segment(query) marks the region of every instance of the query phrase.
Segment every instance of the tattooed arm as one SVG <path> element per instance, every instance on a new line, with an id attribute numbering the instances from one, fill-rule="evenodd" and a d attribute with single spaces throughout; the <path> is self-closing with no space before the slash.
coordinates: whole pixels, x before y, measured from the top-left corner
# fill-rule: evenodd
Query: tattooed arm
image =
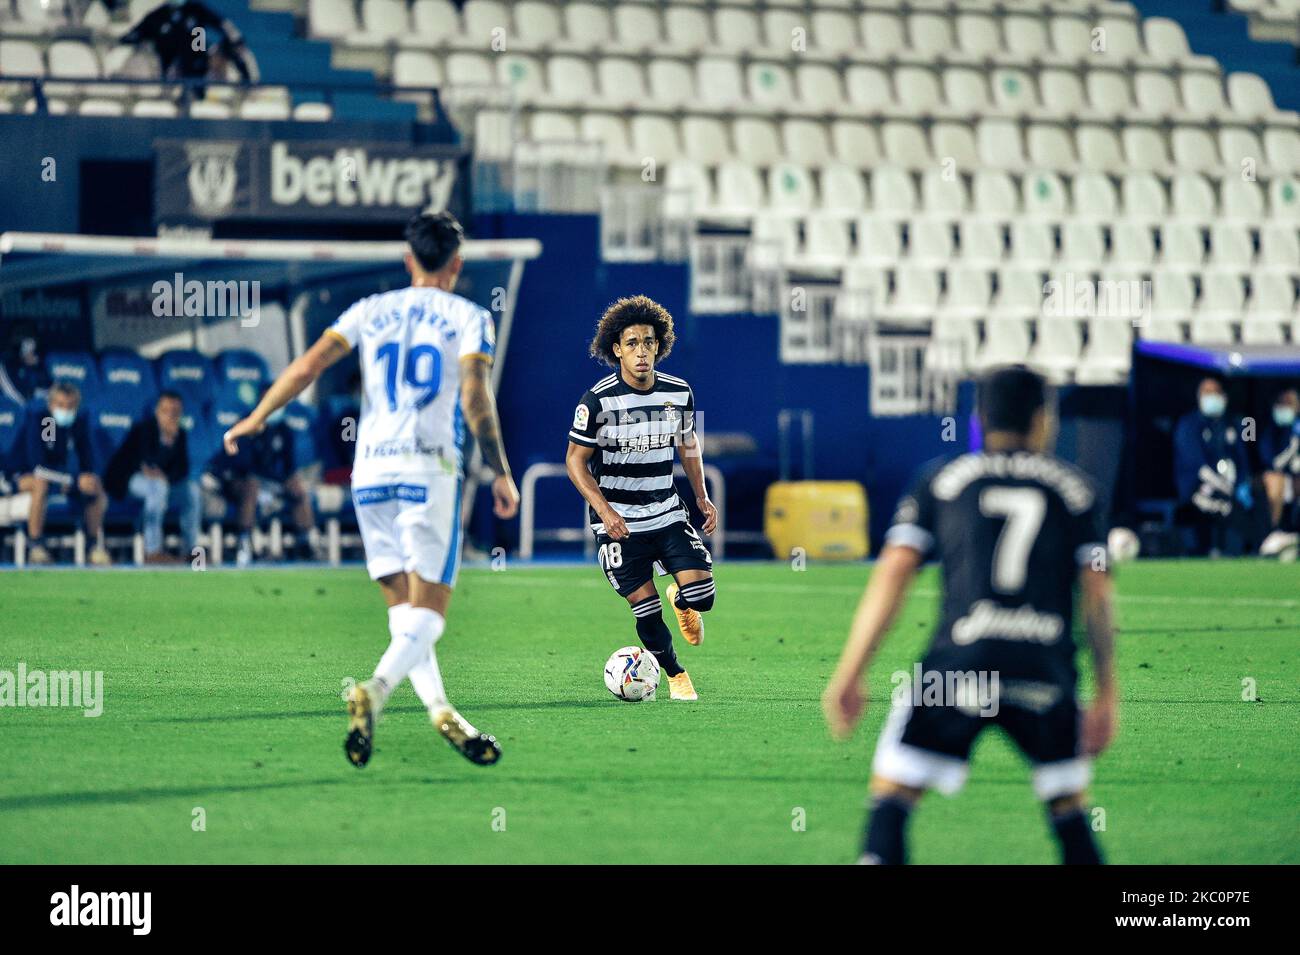
<path id="1" fill-rule="evenodd" d="M 465 419 L 478 444 L 484 462 L 496 475 L 492 484 L 495 514 L 505 520 L 513 517 L 518 507 L 519 497 L 507 460 L 491 382 L 491 363 L 480 355 L 470 355 L 460 361 L 462 383 L 460 400 Z"/>

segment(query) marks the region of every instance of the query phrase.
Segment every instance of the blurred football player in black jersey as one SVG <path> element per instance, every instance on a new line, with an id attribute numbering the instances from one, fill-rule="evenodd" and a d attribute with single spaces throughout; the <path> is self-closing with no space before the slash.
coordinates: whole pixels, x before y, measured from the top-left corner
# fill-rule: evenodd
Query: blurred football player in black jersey
<path id="1" fill-rule="evenodd" d="M 849 736 L 868 705 L 864 674 L 903 603 L 911 580 L 925 558 L 932 555 L 942 564 L 943 610 L 926 655 L 916 669 L 917 685 L 898 691 L 873 759 L 872 806 L 861 862 L 890 864 L 905 862 L 905 824 L 912 809 L 929 788 L 951 795 L 965 783 L 971 746 L 983 728 L 998 724 L 1031 761 L 1034 792 L 1046 805 L 1065 864 L 1101 862 L 1085 812 L 1091 759 L 1108 745 L 1117 727 L 1111 586 L 1093 487 L 1082 471 L 1046 453 L 1054 438 L 1055 420 L 1044 379 L 1024 367 L 996 370 L 980 383 L 978 400 L 985 450 L 925 468 L 912 491 L 903 498 L 855 617 L 843 655 L 822 701 L 833 734 Z M 1093 659 L 1096 699 L 1082 714 L 1077 703 L 1072 624 L 1076 583 Z"/>

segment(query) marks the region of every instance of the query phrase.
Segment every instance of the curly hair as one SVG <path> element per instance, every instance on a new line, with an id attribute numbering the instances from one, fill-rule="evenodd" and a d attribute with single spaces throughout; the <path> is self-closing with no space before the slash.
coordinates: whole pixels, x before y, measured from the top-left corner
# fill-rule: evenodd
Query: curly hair
<path id="1" fill-rule="evenodd" d="M 619 362 L 613 352 L 613 345 L 619 341 L 624 330 L 632 325 L 648 325 L 653 328 L 658 343 L 656 364 L 667 358 L 675 341 L 672 316 L 663 306 L 643 294 L 619 299 L 608 307 L 597 324 L 596 331 L 589 348 L 590 355 L 612 367 L 618 367 Z"/>

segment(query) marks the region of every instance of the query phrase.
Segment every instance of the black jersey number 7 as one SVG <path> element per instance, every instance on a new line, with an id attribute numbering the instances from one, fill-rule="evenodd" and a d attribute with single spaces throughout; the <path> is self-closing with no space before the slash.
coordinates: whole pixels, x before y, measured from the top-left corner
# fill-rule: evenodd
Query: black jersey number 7
<path id="1" fill-rule="evenodd" d="M 1003 518 L 1004 522 L 993 551 L 992 585 L 1001 593 L 1018 593 L 1026 582 L 1029 558 L 1045 517 L 1047 506 L 1046 496 L 1042 490 L 1030 487 L 991 486 L 981 490 L 979 497 L 979 509 L 985 517 Z"/>

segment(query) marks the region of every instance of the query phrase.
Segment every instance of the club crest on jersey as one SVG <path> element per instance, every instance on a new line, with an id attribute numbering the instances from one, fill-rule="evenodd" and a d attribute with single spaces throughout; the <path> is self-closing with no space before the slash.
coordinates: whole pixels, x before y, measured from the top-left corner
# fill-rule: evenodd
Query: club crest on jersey
<path id="1" fill-rule="evenodd" d="M 666 401 L 664 407 L 664 419 L 668 424 L 673 425 L 677 423 L 680 419 L 681 415 L 674 405 L 671 401 Z"/>
<path id="2" fill-rule="evenodd" d="M 582 431 L 586 429 L 589 421 L 589 409 L 585 404 L 581 404 L 576 407 L 573 423 L 574 430 Z"/>

